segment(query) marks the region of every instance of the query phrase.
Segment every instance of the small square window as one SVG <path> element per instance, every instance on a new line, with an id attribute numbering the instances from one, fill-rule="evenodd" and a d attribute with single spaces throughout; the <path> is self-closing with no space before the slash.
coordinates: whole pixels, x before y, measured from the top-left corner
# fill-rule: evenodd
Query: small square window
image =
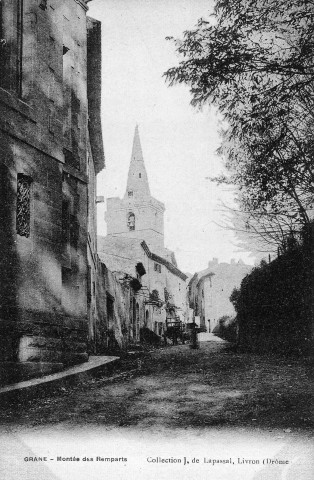
<path id="1" fill-rule="evenodd" d="M 133 191 L 128 191 L 128 197 L 132 197 L 133 195 Z"/>

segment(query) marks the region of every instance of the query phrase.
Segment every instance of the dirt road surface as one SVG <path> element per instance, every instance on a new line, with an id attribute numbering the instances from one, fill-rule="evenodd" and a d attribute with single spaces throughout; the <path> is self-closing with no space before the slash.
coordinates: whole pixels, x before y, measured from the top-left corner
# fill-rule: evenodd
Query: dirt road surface
<path id="1" fill-rule="evenodd" d="M 313 368 L 310 359 L 289 358 L 235 353 L 225 343 L 212 341 L 200 344 L 200 349 L 192 350 L 186 345 L 164 348 L 124 362 L 121 372 L 116 372 L 113 379 L 97 378 L 75 387 L 58 390 L 53 396 L 32 400 L 1 411 L 0 420 L 4 441 L 25 457 L 25 451 L 40 452 L 49 450 L 50 459 L 49 470 L 43 478 L 68 479 L 63 461 L 56 462 L 55 457 L 59 454 L 77 455 L 81 460 L 67 465 L 76 478 L 109 478 L 130 478 L 134 473 L 130 466 L 133 460 L 135 470 L 143 468 L 140 478 L 156 479 L 170 477 L 211 479 L 238 478 L 294 480 L 301 478 L 307 480 L 314 478 L 311 452 L 314 446 L 312 433 L 313 423 Z M 96 461 L 96 452 L 104 454 L 104 448 L 107 452 L 116 449 L 114 455 L 129 455 L 124 469 L 120 466 L 105 475 L 100 461 Z M 23 462 L 22 467 L 27 470 L 33 479 L 39 464 Z M 153 459 L 165 457 L 182 460 L 165 465 Z M 83 452 L 93 460 L 82 462 Z M 222 462 L 211 464 L 215 456 Z M 278 463 L 280 459 L 289 463 Z"/>

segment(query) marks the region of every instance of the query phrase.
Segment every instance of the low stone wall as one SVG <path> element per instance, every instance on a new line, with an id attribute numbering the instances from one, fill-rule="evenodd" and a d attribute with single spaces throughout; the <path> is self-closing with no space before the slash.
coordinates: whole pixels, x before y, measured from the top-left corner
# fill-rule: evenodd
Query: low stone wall
<path id="1" fill-rule="evenodd" d="M 87 344 L 87 324 L 86 319 L 56 315 L 42 315 L 41 319 L 38 314 L 32 316 L 28 311 L 22 322 L 8 317 L 4 320 L 0 318 L 0 382 L 5 383 L 10 383 L 40 375 L 57 371 L 67 366 L 88 361 Z M 24 321 L 26 316 L 29 321 Z"/>

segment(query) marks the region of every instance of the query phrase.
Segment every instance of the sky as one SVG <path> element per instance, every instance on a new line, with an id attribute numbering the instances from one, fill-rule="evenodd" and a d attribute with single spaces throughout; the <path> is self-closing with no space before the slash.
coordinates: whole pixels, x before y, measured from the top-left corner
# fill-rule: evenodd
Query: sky
<path id="1" fill-rule="evenodd" d="M 193 28 L 200 17 L 207 17 L 212 12 L 213 0 L 97 0 L 93 0 L 89 5 L 89 15 L 102 22 L 102 124 L 106 163 L 106 169 L 98 175 L 98 195 L 106 198 L 124 195 L 135 127 L 138 123 L 144 158 L 152 195 L 165 204 L 165 246 L 175 252 L 178 264 L 182 271 L 193 273 L 207 268 L 208 262 L 215 257 L 222 261 L 230 262 L 231 258 L 242 259 L 247 263 L 254 264 L 254 259 L 246 252 L 240 251 L 233 233 L 220 226 L 224 224 L 220 203 L 232 203 L 232 195 L 223 187 L 219 187 L 206 178 L 223 172 L 223 163 L 216 153 L 220 140 L 218 132 L 220 127 L 218 117 L 214 109 L 207 107 L 200 112 L 190 105 L 191 98 L 188 87 L 184 85 L 169 87 L 162 75 L 167 69 L 178 64 L 179 60 L 173 43 L 165 39 L 168 35 L 180 39 L 184 30 Z M 105 204 L 98 204 L 98 234 L 106 235 L 106 226 L 104 218 Z"/>

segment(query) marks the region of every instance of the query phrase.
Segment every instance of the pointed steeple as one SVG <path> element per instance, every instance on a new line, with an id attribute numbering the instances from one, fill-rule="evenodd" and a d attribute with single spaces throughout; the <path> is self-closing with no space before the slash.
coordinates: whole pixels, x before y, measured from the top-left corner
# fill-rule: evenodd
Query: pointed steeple
<path id="1" fill-rule="evenodd" d="M 150 192 L 147 174 L 145 167 L 141 145 L 140 141 L 138 125 L 136 125 L 134 136 L 132 152 L 129 170 L 128 174 L 127 187 L 126 192 L 124 196 L 129 198 L 141 196 L 150 196 Z"/>

